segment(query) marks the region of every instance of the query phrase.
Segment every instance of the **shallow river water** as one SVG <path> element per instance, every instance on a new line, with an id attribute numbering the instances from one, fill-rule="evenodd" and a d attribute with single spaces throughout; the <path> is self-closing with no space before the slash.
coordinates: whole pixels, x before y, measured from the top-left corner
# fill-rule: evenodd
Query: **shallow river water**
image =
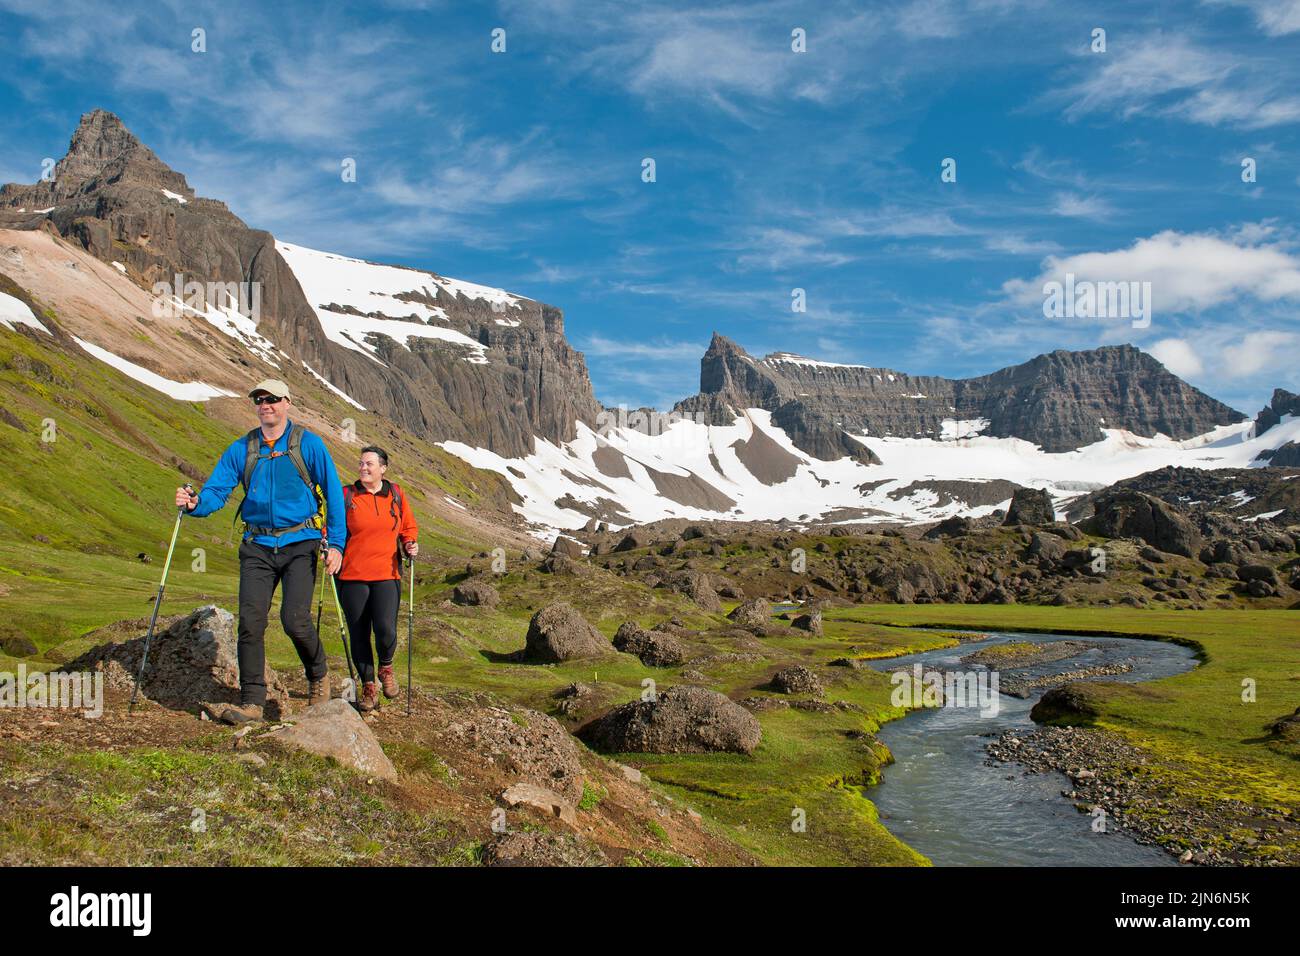
<path id="1" fill-rule="evenodd" d="M 944 707 L 915 712 L 883 726 L 877 736 L 888 746 L 897 761 L 883 770 L 883 782 L 866 793 L 880 811 L 882 822 L 894 835 L 939 865 L 1089 866 L 1177 866 L 1175 858 L 1159 848 L 1140 845 L 1110 822 L 1105 833 L 1093 832 L 1091 815 L 1077 811 L 1072 801 L 1060 794 L 1072 786 L 1068 778 L 1058 772 L 1024 775 L 1022 766 L 1012 763 L 985 766 L 985 745 L 1007 728 L 1034 729 L 1029 712 L 1043 691 L 1035 690 L 1027 700 L 1000 694 L 997 716 L 984 716 L 974 707 Z M 1014 672 L 1032 675 L 1130 661 L 1132 671 L 1098 679 L 1129 682 L 1150 680 L 1183 672 L 1196 666 L 1192 650 L 1171 643 L 1139 639 L 991 632 L 988 640 L 875 662 L 876 669 L 890 671 L 919 662 L 936 670 L 972 670 L 959 659 L 988 646 L 1013 641 L 1077 640 L 1103 645 L 1073 658 Z"/>

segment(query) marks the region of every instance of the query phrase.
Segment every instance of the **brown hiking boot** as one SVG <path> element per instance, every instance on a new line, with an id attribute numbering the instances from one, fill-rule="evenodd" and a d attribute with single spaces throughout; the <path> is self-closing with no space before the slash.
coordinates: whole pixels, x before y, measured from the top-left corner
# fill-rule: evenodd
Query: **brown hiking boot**
<path id="1" fill-rule="evenodd" d="M 239 705 L 228 705 L 221 713 L 219 719 L 224 723 L 234 726 L 238 726 L 248 723 L 259 722 L 263 720 L 263 706 L 254 704 L 243 704 Z"/>
<path id="2" fill-rule="evenodd" d="M 369 712 L 375 710 L 378 705 L 378 688 L 376 682 L 363 682 L 362 691 L 357 702 L 357 707 L 360 712 Z"/>
<path id="3" fill-rule="evenodd" d="M 329 701 L 331 692 L 329 675 L 327 674 L 319 680 L 310 680 L 307 705 L 309 707 Z"/>
<path id="4" fill-rule="evenodd" d="M 383 693 L 389 700 L 395 699 L 401 692 L 394 673 L 394 667 L 391 665 L 379 665 L 377 674 Z"/>

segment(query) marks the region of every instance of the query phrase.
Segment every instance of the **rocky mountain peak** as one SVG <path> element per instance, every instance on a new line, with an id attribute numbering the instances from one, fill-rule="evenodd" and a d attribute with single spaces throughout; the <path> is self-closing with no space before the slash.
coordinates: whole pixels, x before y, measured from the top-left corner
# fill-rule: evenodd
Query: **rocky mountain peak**
<path id="1" fill-rule="evenodd" d="M 1255 426 L 1256 434 L 1261 434 L 1280 423 L 1283 415 L 1300 416 L 1300 396 L 1282 388 L 1275 388 L 1270 404 L 1259 412 L 1255 420 Z"/>
<path id="2" fill-rule="evenodd" d="M 25 210 L 29 213 L 36 209 L 54 207 L 85 197 L 97 196 L 110 187 L 150 189 L 161 200 L 167 191 L 188 201 L 196 196 L 184 176 L 170 168 L 128 130 L 119 117 L 108 111 L 97 109 L 83 115 L 71 139 L 67 154 L 55 165 L 53 177 L 30 185 L 7 185 L 0 193 L 0 207 Z"/>

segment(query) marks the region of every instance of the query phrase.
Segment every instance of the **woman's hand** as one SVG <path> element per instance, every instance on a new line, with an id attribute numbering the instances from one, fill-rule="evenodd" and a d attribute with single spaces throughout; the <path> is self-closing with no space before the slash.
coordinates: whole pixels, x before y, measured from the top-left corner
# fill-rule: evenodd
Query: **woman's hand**
<path id="1" fill-rule="evenodd" d="M 406 554 L 411 558 L 413 558 L 417 556 L 419 549 L 417 541 L 410 541 L 405 543 Z"/>

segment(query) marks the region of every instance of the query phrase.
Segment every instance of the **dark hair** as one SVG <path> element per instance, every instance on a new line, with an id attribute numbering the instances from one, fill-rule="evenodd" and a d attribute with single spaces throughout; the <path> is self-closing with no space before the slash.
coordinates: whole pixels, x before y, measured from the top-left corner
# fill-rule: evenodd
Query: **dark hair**
<path id="1" fill-rule="evenodd" d="M 378 446 L 370 445 L 363 448 L 360 453 L 363 457 L 367 453 L 374 453 L 379 459 L 381 463 L 386 467 L 389 463 L 389 457 L 387 452 Z"/>

